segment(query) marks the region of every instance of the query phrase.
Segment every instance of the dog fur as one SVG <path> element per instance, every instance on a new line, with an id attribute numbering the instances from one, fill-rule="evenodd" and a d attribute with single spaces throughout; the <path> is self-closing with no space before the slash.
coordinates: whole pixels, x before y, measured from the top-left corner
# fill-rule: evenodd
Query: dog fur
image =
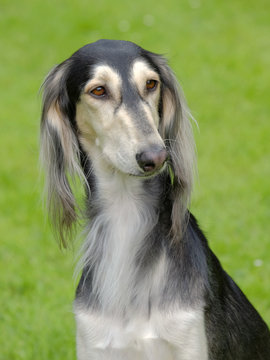
<path id="1" fill-rule="evenodd" d="M 109 40 L 101 40 L 85 46 L 51 71 L 44 82 L 43 110 L 41 124 L 41 148 L 42 160 L 47 172 L 47 185 L 49 212 L 64 247 L 72 236 L 72 228 L 82 213 L 78 208 L 71 183 L 79 177 L 85 189 L 85 239 L 79 264 L 82 274 L 77 290 L 74 308 L 77 325 L 77 355 L 79 360 L 239 360 L 270 360 L 270 333 L 265 323 L 232 279 L 228 276 L 211 250 L 193 215 L 188 211 L 193 175 L 195 157 L 189 110 L 176 80 L 165 59 L 130 42 Z"/>

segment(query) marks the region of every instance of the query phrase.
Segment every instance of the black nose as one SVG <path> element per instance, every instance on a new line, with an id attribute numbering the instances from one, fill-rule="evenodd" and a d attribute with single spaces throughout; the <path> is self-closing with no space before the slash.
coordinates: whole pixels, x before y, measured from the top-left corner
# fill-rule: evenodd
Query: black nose
<path id="1" fill-rule="evenodd" d="M 145 172 L 152 172 L 157 170 L 161 168 L 167 159 L 168 153 L 167 155 L 167 151 L 163 148 L 158 148 L 152 147 L 154 148 L 149 148 L 149 149 L 140 153 L 136 154 L 136 158 L 137 162 L 141 169 Z"/>

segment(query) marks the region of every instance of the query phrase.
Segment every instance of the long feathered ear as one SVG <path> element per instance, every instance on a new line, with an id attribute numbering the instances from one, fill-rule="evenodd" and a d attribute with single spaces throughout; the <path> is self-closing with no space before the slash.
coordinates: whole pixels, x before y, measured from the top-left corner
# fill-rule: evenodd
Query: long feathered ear
<path id="1" fill-rule="evenodd" d="M 162 84 L 160 110 L 161 117 L 160 124 L 160 132 L 168 148 L 171 160 L 171 169 L 173 173 L 173 190 L 172 195 L 173 199 L 172 218 L 172 230 L 173 238 L 176 240 L 182 237 L 186 227 L 188 213 L 187 208 L 190 198 L 193 182 L 193 176 L 196 165 L 195 156 L 195 148 L 192 129 L 190 119 L 193 119 L 186 104 L 185 98 L 179 85 L 172 71 L 169 67 L 166 60 L 161 56 L 152 54 L 152 60 L 156 66 L 160 74 Z"/>
<path id="2" fill-rule="evenodd" d="M 83 173 L 79 164 L 79 149 L 76 132 L 72 125 L 75 115 L 74 105 L 70 103 L 66 87 L 66 79 L 69 67 L 69 63 L 67 61 L 53 68 L 43 83 L 43 108 L 41 122 L 41 160 L 46 172 L 46 187 L 48 199 L 47 201 L 49 214 L 52 223 L 60 238 L 60 244 L 66 247 L 69 239 L 72 234 L 73 225 L 77 219 L 76 206 L 75 199 L 70 184 L 70 180 L 74 180 L 77 174 L 83 179 Z"/>

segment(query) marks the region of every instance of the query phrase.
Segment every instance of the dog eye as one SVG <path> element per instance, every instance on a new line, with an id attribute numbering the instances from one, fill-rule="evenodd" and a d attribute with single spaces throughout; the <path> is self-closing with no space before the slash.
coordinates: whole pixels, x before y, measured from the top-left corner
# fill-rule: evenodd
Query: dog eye
<path id="1" fill-rule="evenodd" d="M 147 80 L 146 83 L 146 89 L 149 90 L 153 90 L 157 87 L 157 83 L 158 83 L 156 80 L 150 79 L 151 80 Z"/>
<path id="2" fill-rule="evenodd" d="M 91 91 L 90 90 L 90 94 L 94 95 L 96 97 L 101 97 L 105 95 L 106 95 L 106 90 L 103 86 L 99 86 L 97 87 Z"/>

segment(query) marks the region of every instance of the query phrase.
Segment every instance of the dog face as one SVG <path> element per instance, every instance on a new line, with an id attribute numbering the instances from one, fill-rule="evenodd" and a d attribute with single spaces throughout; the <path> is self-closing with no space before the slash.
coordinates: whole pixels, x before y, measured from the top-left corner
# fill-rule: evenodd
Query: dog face
<path id="1" fill-rule="evenodd" d="M 193 163 L 193 140 L 189 117 L 189 113 L 177 82 L 165 59 L 159 55 L 149 52 L 130 42 L 110 40 L 102 40 L 84 46 L 50 72 L 43 85 L 43 107 L 41 123 L 41 159 L 47 171 L 47 185 L 49 212 L 53 223 L 59 231 L 62 241 L 76 219 L 76 204 L 70 184 L 70 180 L 78 175 L 87 188 L 91 187 L 91 174 L 94 168 L 96 177 L 97 168 L 110 174 L 117 173 L 123 176 L 135 176 L 141 179 L 156 175 L 167 168 L 165 163 L 169 162 L 174 181 L 173 189 L 175 199 L 181 199 L 174 202 L 172 219 L 178 219 L 184 213 L 192 185 Z"/>
<path id="2" fill-rule="evenodd" d="M 97 57 L 89 69 L 89 77 L 81 87 L 80 95 L 76 105 L 76 123 L 79 130 L 79 140 L 87 154 L 94 160 L 103 161 L 105 165 L 129 175 L 144 176 L 151 174 L 162 168 L 167 156 L 164 143 L 158 130 L 159 128 L 160 78 L 158 73 L 138 52 L 136 45 L 124 42 L 124 49 L 121 54 L 122 43 L 115 43 L 119 46 L 108 47 L 106 42 L 101 42 L 101 45 L 95 43 L 94 50 L 102 53 L 102 61 Z M 126 45 L 129 51 L 129 57 L 124 54 Z M 93 50 L 89 47 L 89 57 Z"/>

